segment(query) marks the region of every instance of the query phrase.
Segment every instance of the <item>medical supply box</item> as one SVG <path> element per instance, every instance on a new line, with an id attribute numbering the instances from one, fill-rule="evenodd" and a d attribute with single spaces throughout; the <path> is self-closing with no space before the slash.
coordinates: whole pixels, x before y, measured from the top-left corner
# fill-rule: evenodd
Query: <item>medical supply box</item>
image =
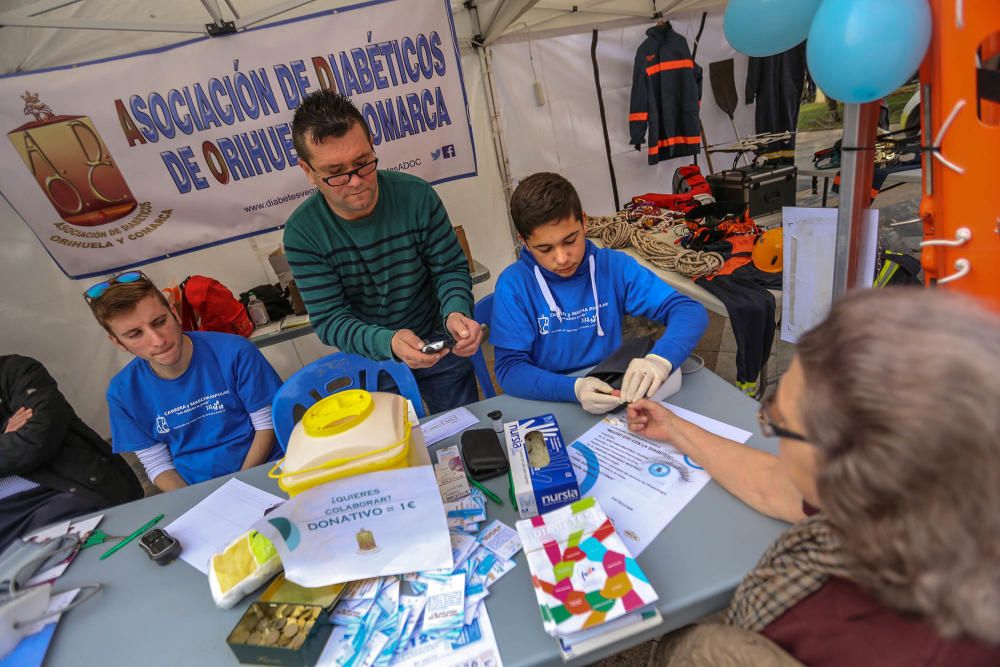
<path id="1" fill-rule="evenodd" d="M 512 501 L 516 504 L 520 518 L 530 518 L 576 501 L 580 495 L 575 473 L 555 418 L 551 413 L 536 417 L 504 423 L 503 427 L 506 451 L 510 466 L 510 476 Z"/>

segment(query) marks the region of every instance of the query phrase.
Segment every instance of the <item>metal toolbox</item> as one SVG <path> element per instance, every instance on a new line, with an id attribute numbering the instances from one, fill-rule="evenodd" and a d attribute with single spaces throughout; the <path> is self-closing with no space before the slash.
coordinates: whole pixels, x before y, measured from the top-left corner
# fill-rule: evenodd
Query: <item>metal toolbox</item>
<path id="1" fill-rule="evenodd" d="M 780 210 L 785 206 L 795 206 L 797 168 L 793 165 L 756 166 L 749 165 L 708 175 L 707 179 L 713 195 L 718 202 L 739 204 L 745 207 L 749 206 L 751 216 L 756 217 Z"/>

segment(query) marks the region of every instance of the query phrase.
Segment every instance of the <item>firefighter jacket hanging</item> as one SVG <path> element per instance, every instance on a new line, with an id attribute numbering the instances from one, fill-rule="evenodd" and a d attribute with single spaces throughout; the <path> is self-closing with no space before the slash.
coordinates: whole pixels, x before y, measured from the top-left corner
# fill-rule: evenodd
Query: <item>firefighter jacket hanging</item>
<path id="1" fill-rule="evenodd" d="M 669 22 L 646 30 L 647 38 L 639 47 L 635 57 L 629 116 L 630 143 L 638 148 L 646 141 L 648 129 L 648 164 L 654 165 L 659 162 L 684 156 L 697 155 L 701 148 L 699 113 L 702 73 L 701 68 L 694 63 L 686 39 L 675 32 Z"/>

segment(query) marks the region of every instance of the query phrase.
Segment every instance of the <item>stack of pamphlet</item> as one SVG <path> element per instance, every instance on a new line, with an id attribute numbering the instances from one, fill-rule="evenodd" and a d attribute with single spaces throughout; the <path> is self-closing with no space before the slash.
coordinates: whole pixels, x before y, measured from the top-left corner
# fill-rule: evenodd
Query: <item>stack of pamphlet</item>
<path id="1" fill-rule="evenodd" d="M 551 512 L 516 524 L 531 572 L 537 600 L 546 632 L 559 640 L 564 659 L 570 659 L 658 625 L 662 619 L 654 604 L 658 598 L 645 575 L 630 554 L 596 499 L 588 497 Z"/>

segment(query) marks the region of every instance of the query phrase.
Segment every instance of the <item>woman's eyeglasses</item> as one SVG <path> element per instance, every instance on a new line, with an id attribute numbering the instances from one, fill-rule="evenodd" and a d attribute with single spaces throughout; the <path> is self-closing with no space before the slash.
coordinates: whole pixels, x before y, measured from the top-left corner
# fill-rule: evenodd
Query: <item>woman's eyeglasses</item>
<path id="1" fill-rule="evenodd" d="M 377 168 L 378 160 L 376 156 L 373 160 L 362 165 L 355 169 L 331 176 L 321 177 L 321 179 L 327 186 L 342 186 L 348 184 L 352 176 L 357 175 L 360 179 L 372 173 Z"/>
<path id="2" fill-rule="evenodd" d="M 117 284 L 126 284 L 140 281 L 151 282 L 149 278 L 141 271 L 128 271 L 116 275 L 108 280 L 97 283 L 88 288 L 84 293 L 84 297 L 88 304 L 101 297 L 113 286 Z"/>
<path id="3" fill-rule="evenodd" d="M 802 434 L 784 428 L 774 423 L 770 413 L 775 401 L 776 394 L 773 394 L 761 404 L 758 414 L 758 420 L 761 432 L 766 437 L 776 437 L 808 442 L 808 439 Z"/>

